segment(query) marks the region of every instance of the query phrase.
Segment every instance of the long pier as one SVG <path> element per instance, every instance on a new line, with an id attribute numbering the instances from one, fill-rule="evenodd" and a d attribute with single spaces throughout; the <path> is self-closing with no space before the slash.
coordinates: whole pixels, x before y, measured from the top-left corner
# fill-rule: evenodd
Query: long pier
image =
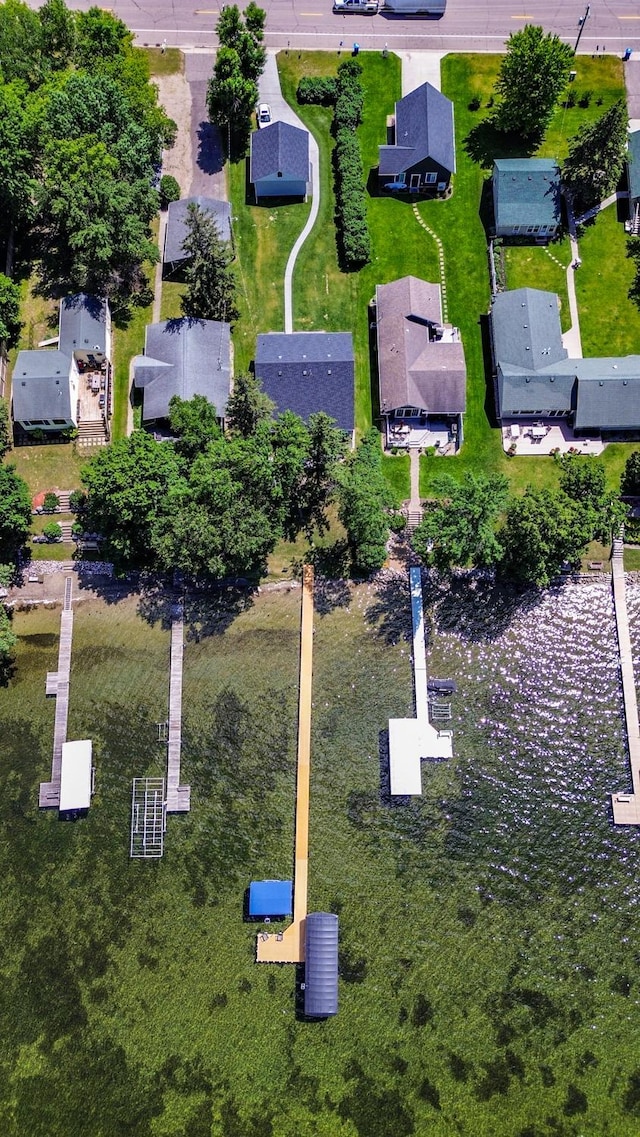
<path id="1" fill-rule="evenodd" d="M 184 646 L 184 617 L 182 605 L 176 605 L 172 611 L 170 660 L 170 676 L 167 767 L 167 793 L 166 808 L 167 812 L 188 812 L 190 808 L 190 785 L 180 785 L 182 714 L 183 660 Z"/>
<path id="2" fill-rule="evenodd" d="M 621 825 L 640 825 L 640 732 L 638 720 L 638 711 L 632 651 L 629 630 L 626 596 L 626 581 L 624 569 L 624 547 L 621 539 L 617 538 L 613 541 L 612 560 L 612 574 L 614 602 L 620 659 L 626 727 L 633 789 L 632 793 L 612 793 L 613 823 Z"/>
<path id="3" fill-rule="evenodd" d="M 59 808 L 60 798 L 62 749 L 67 737 L 70 678 L 73 625 L 72 594 L 73 577 L 67 576 L 65 580 L 64 598 L 61 622 L 57 672 L 48 673 L 46 679 L 46 696 L 55 696 L 56 700 L 51 777 L 51 781 L 40 783 L 39 808 Z"/>
<path id="4" fill-rule="evenodd" d="M 308 874 L 311 724 L 313 645 L 313 597 L 314 575 L 312 566 L 305 565 L 303 572 L 301 619 L 300 667 L 295 830 L 295 864 L 293 910 L 293 922 L 282 932 L 274 934 L 260 933 L 257 939 L 257 962 L 301 963 L 305 961 L 305 924 L 308 907 Z"/>

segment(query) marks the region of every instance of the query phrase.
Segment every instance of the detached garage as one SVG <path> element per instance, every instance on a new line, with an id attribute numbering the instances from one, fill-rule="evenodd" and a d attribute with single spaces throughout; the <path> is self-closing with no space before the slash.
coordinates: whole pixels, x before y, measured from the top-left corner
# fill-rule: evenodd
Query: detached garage
<path id="1" fill-rule="evenodd" d="M 278 121 L 251 134 L 250 180 L 254 188 L 256 203 L 267 197 L 294 197 L 305 199 L 310 188 L 311 175 L 309 153 L 309 136 L 307 131 L 286 123 Z"/>

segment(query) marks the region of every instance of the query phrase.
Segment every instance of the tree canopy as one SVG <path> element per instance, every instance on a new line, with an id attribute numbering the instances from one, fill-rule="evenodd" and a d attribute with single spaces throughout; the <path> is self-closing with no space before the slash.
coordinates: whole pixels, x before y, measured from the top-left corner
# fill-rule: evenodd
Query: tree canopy
<path id="1" fill-rule="evenodd" d="M 237 433 L 244 437 L 248 437 L 255 433 L 261 423 L 270 419 L 275 408 L 275 404 L 263 391 L 259 380 L 251 373 L 242 373 L 234 377 L 233 389 L 228 401 L 226 414 L 228 427 L 232 433 Z"/>
<path id="2" fill-rule="evenodd" d="M 592 537 L 592 518 L 581 502 L 572 500 L 564 492 L 536 488 L 528 486 L 523 496 L 512 496 L 507 508 L 505 522 L 497 533 L 504 550 L 500 567 L 502 572 L 517 583 L 545 586 L 559 573 L 564 562 L 575 563 Z"/>
<path id="3" fill-rule="evenodd" d="M 251 116 L 258 102 L 258 80 L 264 69 L 266 58 L 266 51 L 262 43 L 266 13 L 251 0 L 242 16 L 237 5 L 223 6 L 216 28 L 220 46 L 217 53 L 213 74 L 209 84 L 207 97 L 210 120 L 223 129 L 225 139 L 232 152 L 240 155 L 245 152 L 251 127 Z"/>
<path id="4" fill-rule="evenodd" d="M 371 428 L 361 441 L 355 452 L 346 462 L 340 473 L 338 493 L 339 517 L 346 530 L 353 568 L 356 573 L 368 575 L 380 569 L 384 563 L 386 555 L 386 545 L 389 535 L 389 521 L 388 512 L 392 504 L 389 489 L 382 473 L 382 459 L 379 434 L 375 428 Z"/>
<path id="5" fill-rule="evenodd" d="M 7 348 L 11 349 L 17 343 L 22 325 L 20 319 L 20 287 L 0 272 L 0 344 L 3 340 Z"/>
<path id="6" fill-rule="evenodd" d="M 192 201 L 187 207 L 186 226 L 186 236 L 183 242 L 183 250 L 189 259 L 185 271 L 187 288 L 182 298 L 183 314 L 191 318 L 221 321 L 232 323 L 239 317 L 236 302 L 236 281 L 232 266 L 233 253 L 229 242 L 222 239 L 218 225 L 212 214 Z"/>
<path id="7" fill-rule="evenodd" d="M 621 493 L 628 497 L 640 496 L 640 450 L 634 450 L 629 456 L 626 461 L 621 480 Z"/>
<path id="8" fill-rule="evenodd" d="M 428 507 L 423 520 L 414 532 L 412 545 L 427 564 L 433 565 L 445 573 L 455 567 L 482 567 L 493 566 L 500 560 L 503 549 L 496 536 L 496 522 L 507 500 L 508 482 L 502 475 L 484 476 L 466 472 L 462 482 L 457 482 L 446 472 L 438 478 L 435 490 L 443 499 Z"/>
<path id="9" fill-rule="evenodd" d="M 15 465 L 0 465 L 0 563 L 8 563 L 13 560 L 26 541 L 31 527 L 31 498 L 27 484 L 16 472 Z"/>
<path id="10" fill-rule="evenodd" d="M 496 86 L 498 101 L 493 117 L 494 124 L 500 131 L 517 134 L 525 141 L 531 142 L 542 138 L 557 103 L 567 84 L 573 58 L 572 49 L 555 34 L 545 34 L 541 26 L 528 25 L 509 36 L 506 53 L 502 59 Z"/>
<path id="11" fill-rule="evenodd" d="M 569 153 L 563 165 L 563 180 L 581 209 L 586 209 L 604 200 L 615 190 L 623 171 L 627 150 L 628 115 L 625 100 L 619 100 L 594 122 L 582 125 L 577 133 L 569 142 Z"/>

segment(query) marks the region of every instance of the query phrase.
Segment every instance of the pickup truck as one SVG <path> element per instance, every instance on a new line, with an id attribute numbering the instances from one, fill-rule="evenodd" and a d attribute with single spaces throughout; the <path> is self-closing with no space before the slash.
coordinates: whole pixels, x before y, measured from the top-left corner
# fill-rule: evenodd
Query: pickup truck
<path id="1" fill-rule="evenodd" d="M 363 14 L 375 14 L 378 10 L 378 0 L 334 0 L 333 5 L 333 12 L 340 14 L 351 12 Z"/>

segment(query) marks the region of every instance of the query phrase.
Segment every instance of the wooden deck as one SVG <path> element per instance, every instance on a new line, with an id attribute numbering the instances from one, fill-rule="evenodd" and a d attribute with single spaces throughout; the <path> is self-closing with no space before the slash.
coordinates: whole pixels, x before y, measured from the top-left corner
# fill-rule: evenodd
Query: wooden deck
<path id="1" fill-rule="evenodd" d="M 622 541 L 615 540 L 612 557 L 612 574 L 614 601 L 620 658 L 625 716 L 632 782 L 632 792 L 612 793 L 612 803 L 614 823 L 622 825 L 640 825 L 640 731 L 638 721 L 638 711 L 632 651 L 629 631 Z"/>
<path id="2" fill-rule="evenodd" d="M 188 812 L 190 808 L 190 785 L 180 785 L 182 710 L 183 659 L 184 645 L 184 622 L 182 605 L 175 607 L 172 613 L 170 661 L 169 717 L 168 724 L 167 794 L 166 807 L 167 812 Z"/>
<path id="3" fill-rule="evenodd" d="M 47 673 L 46 684 L 46 695 L 55 695 L 56 701 L 51 778 L 50 782 L 40 783 L 39 802 L 40 808 L 59 808 L 62 753 L 62 748 L 67 739 L 70 675 L 73 627 L 72 594 L 72 577 L 67 577 L 65 581 L 65 590 L 61 624 L 57 672 Z"/>
<path id="4" fill-rule="evenodd" d="M 304 931 L 308 902 L 308 869 L 310 782 L 311 715 L 313 651 L 313 594 L 314 576 L 312 566 L 304 566 L 302 595 L 297 768 L 295 829 L 295 866 L 294 877 L 293 922 L 284 932 L 275 934 L 259 933 L 257 940 L 257 962 L 304 963 L 305 939 Z"/>

